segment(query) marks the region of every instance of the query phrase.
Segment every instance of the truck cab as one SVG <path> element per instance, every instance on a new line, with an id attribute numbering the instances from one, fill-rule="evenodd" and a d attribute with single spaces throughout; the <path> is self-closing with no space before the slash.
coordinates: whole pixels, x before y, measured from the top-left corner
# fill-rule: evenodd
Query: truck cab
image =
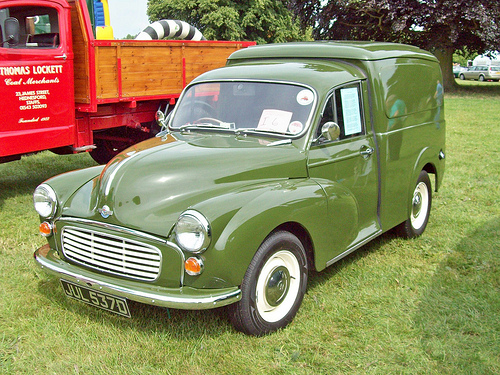
<path id="1" fill-rule="evenodd" d="M 72 35 L 70 25 L 70 8 L 64 1 L 21 1 L 4 1 L 0 6 L 1 51 L 0 60 L 0 90 L 2 97 L 0 105 L 0 160 L 16 159 L 20 155 L 46 149 L 55 149 L 72 144 L 75 133 L 75 126 Z"/>
<path id="2" fill-rule="evenodd" d="M 199 74 L 224 65 L 228 56 L 236 50 L 255 44 L 251 42 L 176 40 L 114 40 L 106 0 L 7 0 L 0 3 L 0 111 L 0 162 L 15 160 L 28 153 L 49 150 L 61 154 L 91 151 L 90 155 L 99 163 L 104 164 L 125 148 L 155 135 L 159 129 L 156 125 L 155 114 L 159 107 L 172 109 L 185 86 Z M 169 21 L 175 28 L 181 21 Z"/>

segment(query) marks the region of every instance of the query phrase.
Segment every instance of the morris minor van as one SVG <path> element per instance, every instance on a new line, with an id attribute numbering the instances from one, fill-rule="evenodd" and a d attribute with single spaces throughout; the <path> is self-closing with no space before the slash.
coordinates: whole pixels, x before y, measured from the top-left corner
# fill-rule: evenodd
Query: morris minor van
<path id="1" fill-rule="evenodd" d="M 34 205 L 41 219 L 40 231 L 49 242 L 33 254 L 39 266 L 60 280 L 63 292 L 69 297 L 125 316 L 131 316 L 128 301 L 179 309 L 208 309 L 226 305 L 230 319 L 237 329 L 251 335 L 263 335 L 289 325 L 306 295 L 309 270 L 321 271 L 393 227 L 406 238 L 422 235 L 430 217 L 432 193 L 440 187 L 445 168 L 445 128 L 442 80 L 438 61 L 432 54 L 411 46 L 386 43 L 313 42 L 251 47 L 231 54 L 225 67 L 205 73 L 187 86 L 173 112 L 157 114 L 163 129 L 157 136 L 123 151 L 107 164 L 52 177 L 34 191 Z"/>

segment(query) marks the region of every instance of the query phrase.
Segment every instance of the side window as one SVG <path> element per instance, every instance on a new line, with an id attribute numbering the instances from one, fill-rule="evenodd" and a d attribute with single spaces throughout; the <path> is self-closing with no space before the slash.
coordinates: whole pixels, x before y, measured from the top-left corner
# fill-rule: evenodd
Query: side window
<path id="1" fill-rule="evenodd" d="M 359 83 L 342 87 L 335 90 L 330 96 L 324 109 L 323 114 L 317 132 L 318 137 L 321 133 L 321 129 L 324 124 L 328 122 L 334 122 L 338 124 L 340 128 L 340 135 L 339 140 L 355 137 L 364 134 L 365 130 L 364 123 L 360 87 Z"/>
<path id="2" fill-rule="evenodd" d="M 0 10 L 0 25 L 4 30 L 6 21 L 8 18 L 17 20 L 19 27 L 19 43 L 12 45 L 5 42 L 1 46 L 11 48 L 56 48 L 60 45 L 59 30 L 59 23 L 57 10 L 55 8 L 30 6 L 8 7 Z"/>

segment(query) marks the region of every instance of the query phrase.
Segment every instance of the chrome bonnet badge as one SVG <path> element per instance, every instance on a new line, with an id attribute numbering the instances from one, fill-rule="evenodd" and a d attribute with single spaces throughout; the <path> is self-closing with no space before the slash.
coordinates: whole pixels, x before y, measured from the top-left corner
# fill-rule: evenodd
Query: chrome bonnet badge
<path id="1" fill-rule="evenodd" d="M 113 211 L 111 210 L 110 210 L 109 206 L 105 205 L 103 207 L 98 209 L 98 211 L 104 219 L 108 218 L 109 216 L 113 215 Z"/>

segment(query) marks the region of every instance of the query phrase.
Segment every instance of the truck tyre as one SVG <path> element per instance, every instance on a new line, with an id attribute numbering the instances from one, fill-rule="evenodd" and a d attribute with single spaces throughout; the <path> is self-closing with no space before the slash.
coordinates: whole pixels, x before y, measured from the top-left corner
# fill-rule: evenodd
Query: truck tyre
<path id="1" fill-rule="evenodd" d="M 275 331 L 288 325 L 292 320 L 300 306 L 306 290 L 308 275 L 308 267 L 306 253 L 303 245 L 298 238 L 289 232 L 279 231 L 270 235 L 261 245 L 252 260 L 246 272 L 241 286 L 242 296 L 240 301 L 230 307 L 230 318 L 236 329 L 250 335 L 260 336 Z"/>
<path id="2" fill-rule="evenodd" d="M 420 236 L 424 231 L 428 222 L 429 218 L 432 200 L 432 192 L 430 179 L 428 173 L 424 170 L 422 170 L 418 178 L 410 203 L 410 217 L 404 222 L 398 228 L 401 235 L 408 238 L 412 238 Z"/>
<path id="3" fill-rule="evenodd" d="M 126 148 L 130 146 L 127 142 L 121 142 L 113 141 L 102 139 L 95 139 L 94 143 L 95 143 L 96 148 L 90 152 L 90 156 L 99 164 L 106 164 L 115 156 L 121 151 Z"/>

